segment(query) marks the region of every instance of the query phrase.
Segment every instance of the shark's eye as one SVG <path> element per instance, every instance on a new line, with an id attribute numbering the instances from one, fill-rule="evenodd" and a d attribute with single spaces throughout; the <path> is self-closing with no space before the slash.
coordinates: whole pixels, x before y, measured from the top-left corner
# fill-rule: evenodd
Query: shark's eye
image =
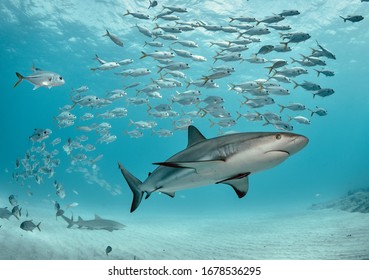
<path id="1" fill-rule="evenodd" d="M 279 140 L 283 137 L 282 136 L 281 134 L 276 134 L 276 139 Z"/>

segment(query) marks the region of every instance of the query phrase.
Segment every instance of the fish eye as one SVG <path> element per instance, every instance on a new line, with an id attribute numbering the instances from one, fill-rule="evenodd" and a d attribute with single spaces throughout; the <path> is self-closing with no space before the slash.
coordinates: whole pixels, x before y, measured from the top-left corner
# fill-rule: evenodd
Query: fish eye
<path id="1" fill-rule="evenodd" d="M 276 134 L 276 139 L 279 140 L 283 137 L 282 136 L 281 134 Z"/>
<path id="2" fill-rule="evenodd" d="M 62 80 L 64 79 L 60 76 L 59 79 Z"/>

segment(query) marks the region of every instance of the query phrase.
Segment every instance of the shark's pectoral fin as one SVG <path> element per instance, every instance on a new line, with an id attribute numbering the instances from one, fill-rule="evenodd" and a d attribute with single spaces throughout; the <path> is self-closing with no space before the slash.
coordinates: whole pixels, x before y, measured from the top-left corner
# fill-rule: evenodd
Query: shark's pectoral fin
<path id="1" fill-rule="evenodd" d="M 152 164 L 159 165 L 168 167 L 179 168 L 188 168 L 193 169 L 197 172 L 196 173 L 204 175 L 210 173 L 218 168 L 219 168 L 219 164 L 222 164 L 226 161 L 223 159 L 217 159 L 213 160 L 198 161 L 184 162 L 162 162 L 154 163 Z"/>
<path id="2" fill-rule="evenodd" d="M 239 174 L 230 178 L 217 182 L 217 184 L 222 183 L 229 185 L 234 189 L 238 197 L 241 198 L 245 196 L 247 194 L 249 185 L 248 178 L 248 174 L 249 176 L 250 172 L 246 172 L 248 173 Z"/>
<path id="3" fill-rule="evenodd" d="M 175 194 L 175 192 L 165 192 L 161 191 L 161 193 L 165 194 L 173 198 L 174 198 Z"/>

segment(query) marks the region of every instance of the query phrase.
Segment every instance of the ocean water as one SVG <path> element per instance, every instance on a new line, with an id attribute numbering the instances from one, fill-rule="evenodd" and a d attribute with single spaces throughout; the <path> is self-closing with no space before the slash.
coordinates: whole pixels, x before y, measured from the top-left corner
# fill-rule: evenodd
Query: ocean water
<path id="1" fill-rule="evenodd" d="M 305 211 L 313 204 L 340 197 L 353 189 L 367 187 L 369 179 L 368 142 L 369 132 L 368 87 L 369 3 L 354 1 L 315 0 L 311 1 L 224 1 L 159 1 L 158 6 L 148 9 L 148 1 L 24 1 L 4 0 L 0 2 L 1 30 L 0 49 L 2 62 L 0 89 L 1 94 L 0 207 L 12 208 L 7 199 L 11 194 L 15 195 L 22 210 L 20 221 L 13 217 L 1 220 L 0 237 L 6 238 L 9 233 L 4 229 L 11 227 L 17 232 L 17 239 L 26 234 L 38 235 L 37 229 L 32 233 L 22 231 L 19 226 L 22 221 L 29 220 L 44 223 L 40 218 L 49 217 L 55 223 L 54 201 L 58 202 L 68 217 L 72 215 L 90 219 L 96 214 L 119 221 L 128 227 L 147 222 L 148 216 L 159 223 L 163 220 L 177 221 L 183 218 L 188 225 L 211 219 L 231 219 L 244 213 L 249 217 L 261 213 L 272 219 L 276 213 L 297 213 Z M 155 168 L 152 162 L 162 162 L 187 146 L 187 130 L 174 129 L 173 123 L 181 119 L 183 112 L 198 110 L 207 104 L 183 106 L 175 102 L 171 107 L 180 115 L 176 117 L 160 119 L 148 115 L 148 106 L 128 104 L 125 96 L 102 108 L 75 106 L 71 112 L 77 117 L 72 125 L 62 129 L 55 118 L 60 113 L 59 108 L 73 104 L 73 89 L 88 85 L 89 90 L 81 95 L 94 95 L 103 99 L 108 92 L 139 82 L 137 87 L 125 89 L 128 98 L 136 98 L 136 91 L 160 78 L 157 65 L 161 64 L 150 57 L 140 58 L 143 52 L 170 51 L 169 47 L 186 50 L 206 58 L 207 62 L 199 62 L 176 55 L 172 60 L 189 63 L 190 68 L 183 71 L 185 79 L 177 78 L 183 85 L 179 87 L 160 89 L 161 99 L 149 98 L 149 105 L 170 104 L 177 91 L 186 91 L 185 81 L 195 80 L 212 73 L 209 68 L 224 65 L 232 66 L 236 71 L 229 76 L 214 81 L 220 86 L 214 89 L 198 88 L 192 85 L 187 88 L 201 90 L 200 100 L 212 95 L 224 98 L 223 106 L 236 122 L 234 126 L 223 128 L 217 124 L 221 119 L 213 118 L 208 114 L 203 117 L 192 117 L 193 124 L 209 139 L 228 132 L 279 132 L 277 128 L 262 121 L 249 121 L 242 117 L 237 120 L 237 112 L 273 112 L 281 115 L 283 121 L 293 125 L 293 133 L 301 134 L 309 138 L 309 144 L 302 150 L 274 168 L 249 176 L 250 187 L 246 197 L 239 199 L 230 186 L 220 184 L 178 191 L 174 198 L 156 193 L 142 203 L 134 213 L 130 213 L 132 194 L 116 164 L 120 162 L 141 181 Z M 290 25 L 288 32 L 271 29 L 269 34 L 252 36 L 261 40 L 249 44 L 247 50 L 241 52 L 243 58 L 249 58 L 264 45 L 277 45 L 283 41 L 279 33 L 304 32 L 312 36 L 306 41 L 288 44 L 292 51 L 284 53 L 273 52 L 257 55 L 268 60 L 285 59 L 290 67 L 301 66 L 291 60 L 311 55 L 313 49 L 318 49 L 317 42 L 335 54 L 336 60 L 321 56 L 327 65 L 305 67 L 309 73 L 291 78 L 299 83 L 309 81 L 334 90 L 334 94 L 326 97 L 313 96 L 314 91 L 308 91 L 293 84 L 278 83 L 290 93 L 285 96 L 270 94 L 276 103 L 255 109 L 240 104 L 246 100 L 243 96 L 256 98 L 249 93 L 238 94 L 226 85 L 269 78 L 267 67 L 272 63 L 256 64 L 246 61 L 214 62 L 213 57 L 222 47 L 210 46 L 212 41 L 235 40 L 238 34 L 221 31 L 208 31 L 198 25 L 194 30 L 175 34 L 181 40 L 191 40 L 198 43 L 198 48 L 188 48 L 160 38 L 154 40 L 165 45 L 161 48 L 144 46 L 145 42 L 152 40 L 138 31 L 136 24 L 153 30 L 156 26 L 174 25 L 174 21 L 151 20 L 162 11 L 162 6 L 187 7 L 187 13 L 174 12 L 182 21 L 202 24 L 228 26 L 230 17 L 247 16 L 260 20 L 286 10 L 298 10 L 300 14 L 287 17 L 277 25 Z M 25 76 L 32 74 L 31 66 L 60 74 L 65 81 L 64 85 L 50 88 L 44 87 L 34 90 L 29 81 L 22 81 L 16 88 L 16 71 Z M 129 121 L 156 121 L 157 125 L 154 130 L 167 129 L 173 132 L 173 137 L 159 137 L 149 129 L 139 129 L 144 135 L 139 138 L 132 138 L 126 133 L 136 128 Z M 112 143 L 99 143 L 102 135 L 93 130 L 87 133 L 75 127 L 110 122 L 109 134 L 117 136 Z M 132 59 L 134 63 L 105 71 L 90 70 L 100 65 L 94 58 L 96 54 L 103 60 L 110 61 Z M 53 150 L 59 151 L 51 160 L 60 159 L 60 165 L 53 167 L 53 175 L 39 173 L 39 169 Z M 152 74 L 138 77 L 125 77 L 113 74 L 130 68 L 148 68 Z M 121 106 L 127 109 L 127 117 L 104 119 L 97 115 Z M 84 146 L 89 143 L 97 148 L 93 151 L 75 149 L 68 155 L 63 148 L 69 139 Z M 36 128 L 52 130 L 52 134 L 42 142 L 33 143 L 29 138 Z M 24 175 L 25 168 L 23 164 L 16 168 L 16 161 L 25 159 L 27 153 L 34 156 L 28 163 L 40 162 L 31 173 Z M 278 104 L 288 105 L 291 101 L 306 105 L 307 110 L 296 112 L 285 109 L 281 114 Z M 310 125 L 287 121 L 298 114 L 310 119 Z M 325 108 L 329 113 L 325 116 L 311 115 L 309 110 L 317 106 Z M 130 15 L 124 16 L 127 10 L 150 15 L 150 20 L 139 19 Z M 123 48 L 104 35 L 107 29 L 123 41 Z M 336 74 L 332 77 L 318 76 L 314 69 L 330 69 Z M 364 19 L 358 22 L 345 21 L 339 16 L 362 15 Z M 65 197 L 57 196 L 54 181 L 63 185 Z M 62 235 L 71 230 L 66 228 L 66 223 L 60 219 L 56 223 L 62 226 L 58 234 Z M 92 113 L 96 118 L 84 122 L 79 118 L 86 113 Z M 171 231 L 170 223 L 164 223 L 161 238 Z M 90 258 L 85 255 L 63 255 L 56 258 Z M 88 159 L 78 161 L 74 156 L 84 154 Z M 50 142 L 59 137 L 62 141 L 54 147 Z M 39 185 L 35 179 L 35 173 L 44 179 Z M 27 259 L 40 258 L 30 254 L 20 257 Z M 89 140 L 82 142 L 77 140 L 84 134 Z M 67 204 L 78 203 L 77 207 L 67 209 Z M 91 163 L 98 155 L 103 155 L 101 160 Z M 45 143 L 45 152 L 36 152 Z M 225 253 L 220 258 L 235 258 Z M 2 259 L 18 257 L 6 254 Z M 281 254 L 279 258 L 288 258 L 288 254 Z M 146 258 L 157 258 L 154 253 Z M 236 19 L 231 24 L 241 24 Z M 209 119 L 217 123 L 213 127 Z M 192 254 L 182 258 L 193 258 Z M 318 219 L 317 226 L 323 226 Z M 139 97 L 147 97 L 142 92 Z M 181 258 L 180 252 L 175 258 Z M 117 233 L 124 235 L 124 230 Z"/>

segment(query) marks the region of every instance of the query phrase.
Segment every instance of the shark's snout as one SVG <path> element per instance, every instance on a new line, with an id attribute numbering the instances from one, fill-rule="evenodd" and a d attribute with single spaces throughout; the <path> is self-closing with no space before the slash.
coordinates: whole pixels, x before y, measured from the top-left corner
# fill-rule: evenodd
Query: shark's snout
<path id="1" fill-rule="evenodd" d="M 308 144 L 309 140 L 308 138 L 302 135 L 295 134 L 291 134 L 290 136 L 290 140 L 285 150 L 291 155 L 295 154 L 296 153 L 301 150 Z"/>

